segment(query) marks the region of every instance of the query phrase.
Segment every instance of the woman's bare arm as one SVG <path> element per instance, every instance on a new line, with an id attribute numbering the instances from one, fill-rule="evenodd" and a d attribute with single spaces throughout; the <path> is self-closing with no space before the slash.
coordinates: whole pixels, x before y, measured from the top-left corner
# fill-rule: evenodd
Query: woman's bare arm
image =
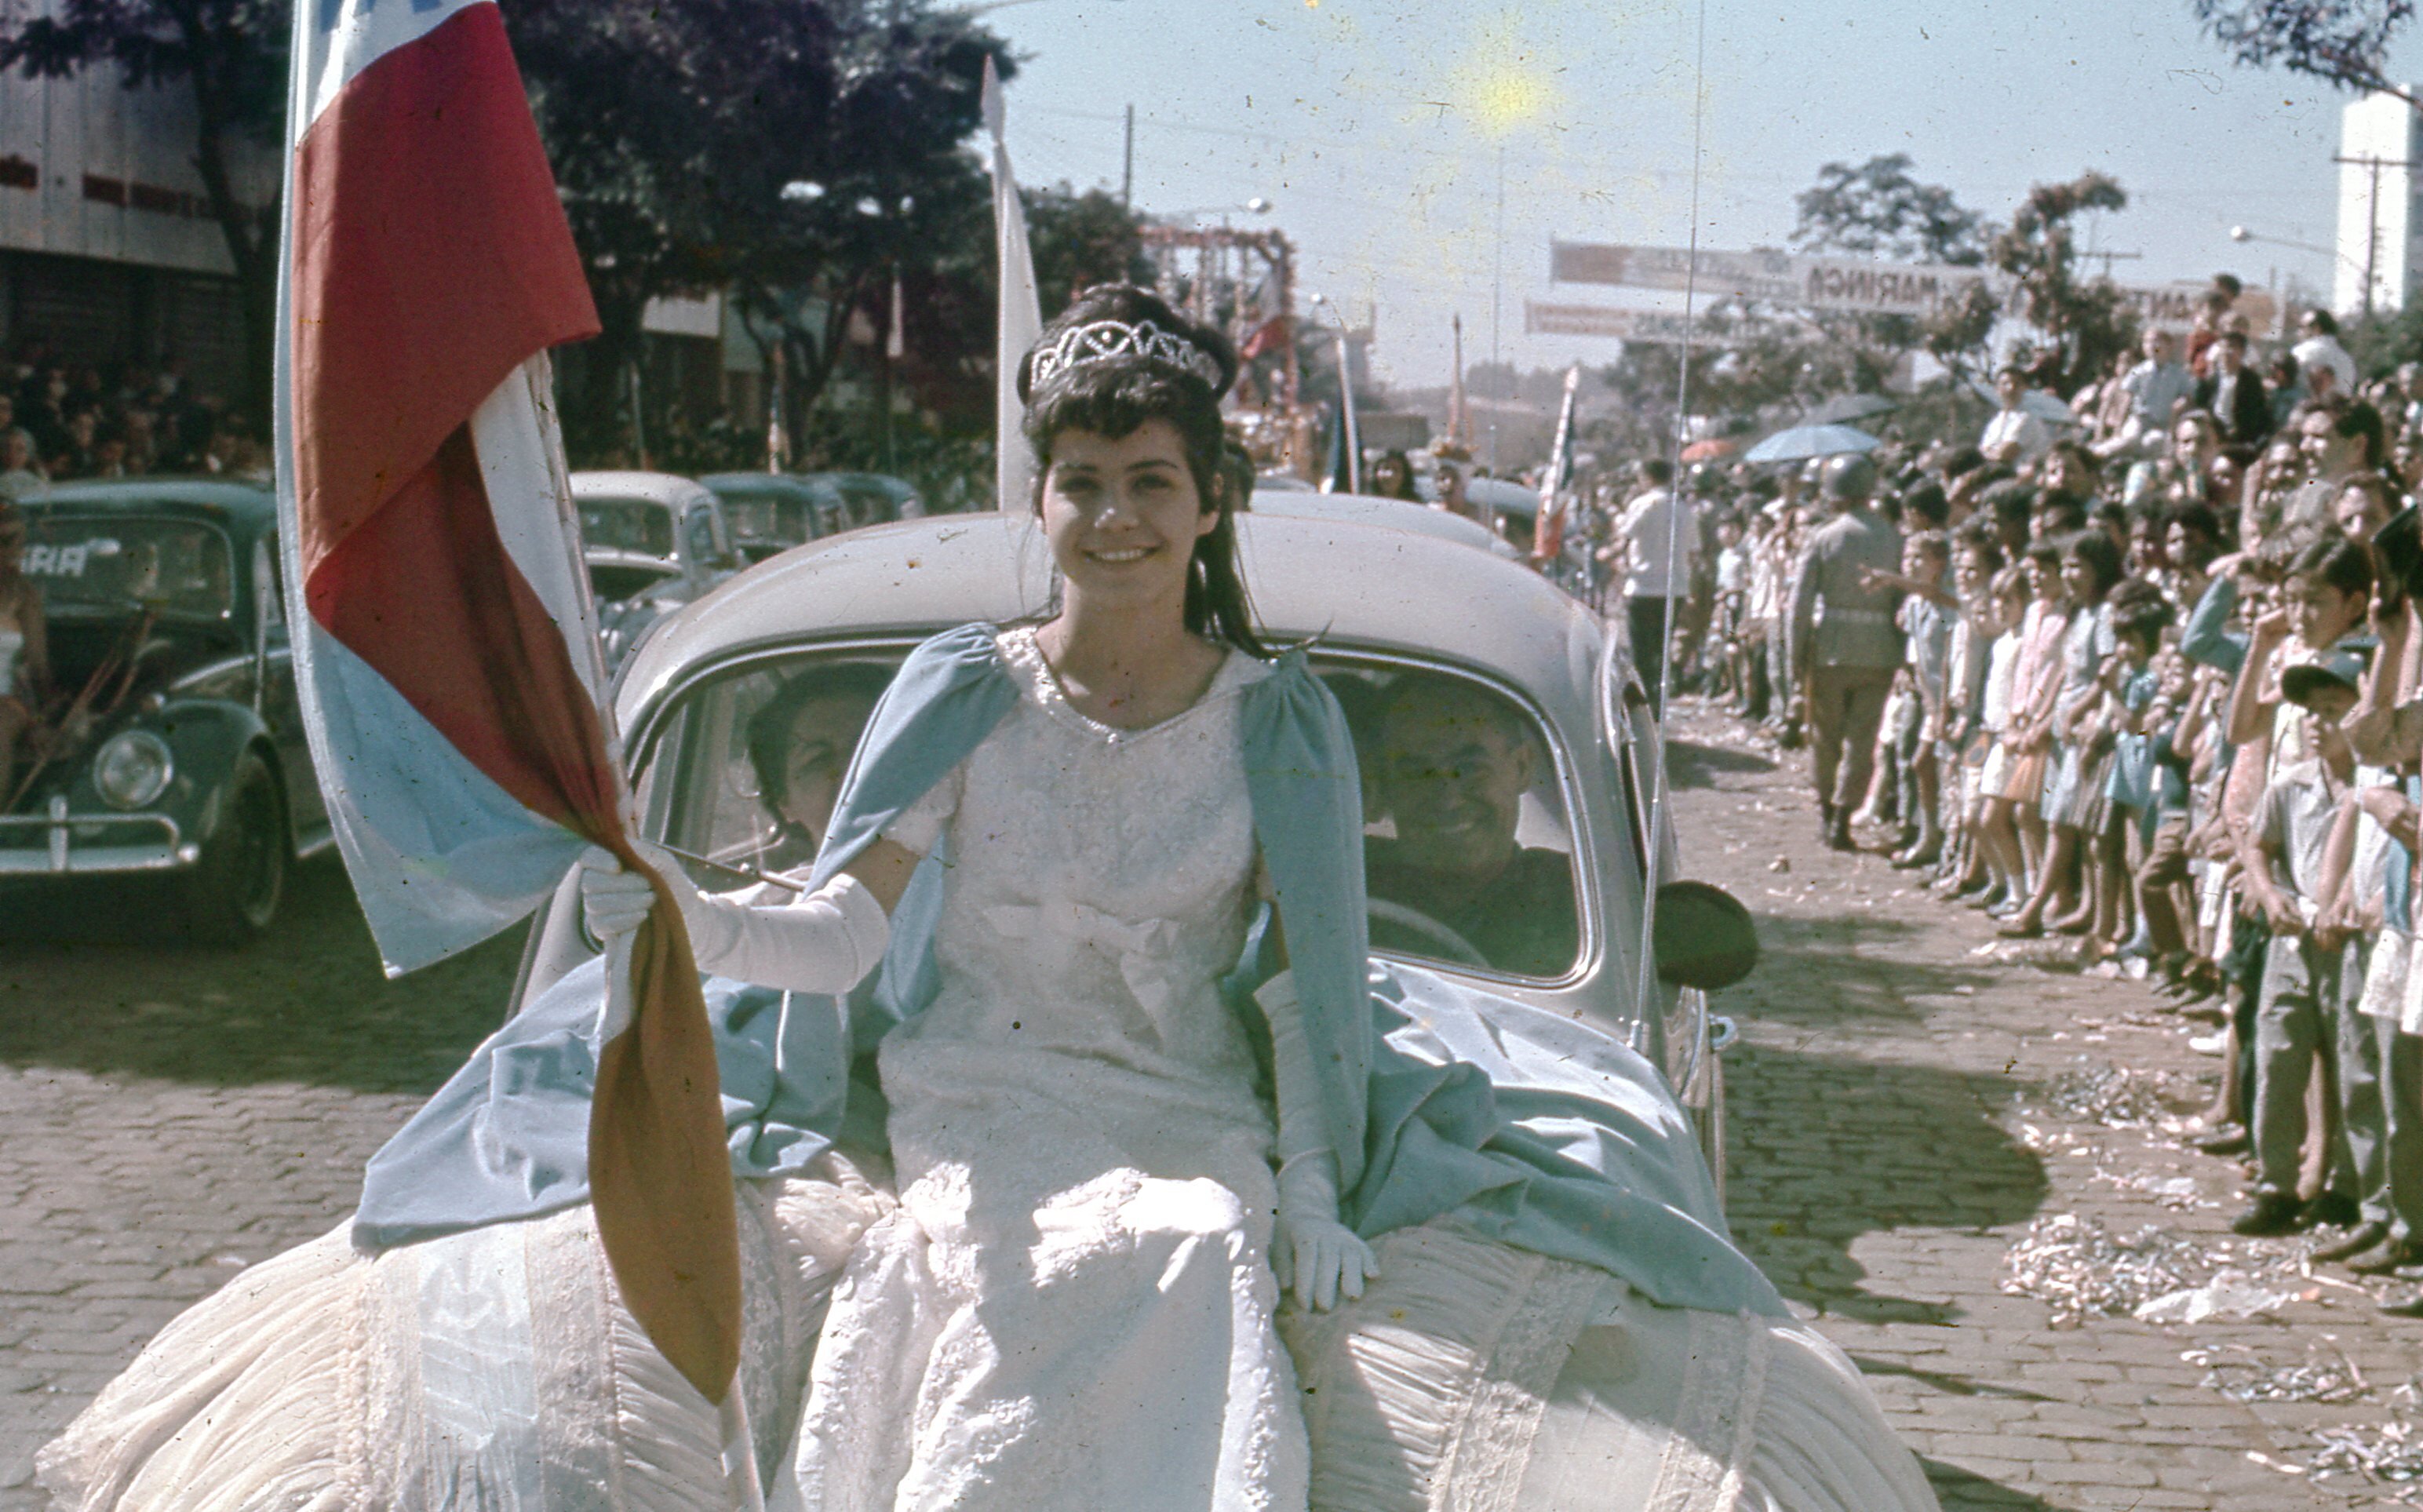
<path id="1" fill-rule="evenodd" d="M 878 837 L 843 868 L 843 872 L 860 882 L 881 906 L 887 915 L 894 915 L 922 856 L 892 839 Z"/>

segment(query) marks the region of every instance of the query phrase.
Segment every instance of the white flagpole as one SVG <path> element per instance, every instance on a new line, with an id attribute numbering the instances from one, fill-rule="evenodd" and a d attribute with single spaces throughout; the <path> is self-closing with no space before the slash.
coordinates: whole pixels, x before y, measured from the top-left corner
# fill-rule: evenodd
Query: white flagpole
<path id="1" fill-rule="evenodd" d="M 1043 323 L 1023 208 L 1006 147 L 1006 104 L 993 60 L 987 56 L 982 88 L 982 113 L 991 142 L 990 161 L 997 235 L 998 296 L 996 426 L 996 507 L 1006 513 L 1023 508 L 1032 492 L 1037 460 L 1022 432 L 1023 408 L 1016 390 L 1017 366 L 1038 339 Z"/>

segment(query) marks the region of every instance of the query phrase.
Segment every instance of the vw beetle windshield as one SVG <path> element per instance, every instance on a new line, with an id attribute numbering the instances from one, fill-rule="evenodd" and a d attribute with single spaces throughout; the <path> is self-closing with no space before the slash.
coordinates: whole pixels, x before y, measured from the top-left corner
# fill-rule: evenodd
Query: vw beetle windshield
<path id="1" fill-rule="evenodd" d="M 1449 670 L 1339 655 L 1315 658 L 1315 667 L 1345 708 L 1362 770 L 1371 937 L 1375 949 L 1519 977 L 1556 979 L 1575 969 L 1582 943 L 1571 832 L 1549 737 L 1530 712 L 1496 689 Z M 693 688 L 664 724 L 641 787 L 650 830 L 676 848 L 726 867 L 777 873 L 802 872 L 813 857 L 859 737 L 902 651 L 818 652 L 757 661 Z M 742 872 L 693 866 L 694 880 L 711 891 L 747 885 Z"/>
<path id="2" fill-rule="evenodd" d="M 584 545 L 638 552 L 671 559 L 675 553 L 673 511 L 662 504 L 641 498 L 607 497 L 579 499 L 577 503 Z"/>
<path id="3" fill-rule="evenodd" d="M 225 618 L 234 612 L 234 581 L 231 548 L 226 535 L 214 525 L 182 519 L 49 515 L 31 518 L 21 570 L 40 586 L 49 610 L 128 612 L 142 606 L 170 616 Z"/>

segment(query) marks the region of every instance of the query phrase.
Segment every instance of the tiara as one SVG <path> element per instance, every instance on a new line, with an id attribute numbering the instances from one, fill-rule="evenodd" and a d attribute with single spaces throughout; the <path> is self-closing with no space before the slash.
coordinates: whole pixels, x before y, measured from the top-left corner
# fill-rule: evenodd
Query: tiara
<path id="1" fill-rule="evenodd" d="M 1185 338 L 1165 330 L 1148 320 L 1132 324 L 1103 319 L 1069 328 L 1049 345 L 1037 348 L 1031 359 L 1031 388 L 1039 389 L 1059 374 L 1077 367 L 1110 361 L 1141 360 L 1177 368 L 1198 377 L 1217 393 L 1225 380 L 1222 367 L 1210 354 Z"/>

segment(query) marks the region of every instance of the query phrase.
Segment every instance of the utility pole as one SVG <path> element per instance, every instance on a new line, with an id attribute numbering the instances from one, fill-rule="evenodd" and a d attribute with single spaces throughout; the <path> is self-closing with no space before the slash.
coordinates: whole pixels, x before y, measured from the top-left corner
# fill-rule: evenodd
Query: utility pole
<path id="1" fill-rule="evenodd" d="M 1121 200 L 1122 209 L 1132 208 L 1132 199 L 1134 150 L 1134 107 L 1132 103 L 1126 105 L 1124 113 L 1123 161 Z"/>
<path id="2" fill-rule="evenodd" d="M 1505 148 L 1501 145 L 1497 151 L 1495 253 L 1491 327 L 1491 360 L 1494 367 L 1501 361 L 1500 332 L 1502 306 L 1505 228 Z M 1489 465 L 1494 475 L 1498 468 L 1497 436 L 1499 416 L 1493 414 L 1490 426 Z M 1506 398 L 1512 400 L 1515 394 L 1510 373 Z"/>
<path id="3" fill-rule="evenodd" d="M 2143 259 L 2143 251 L 2089 250 L 2079 255 L 2083 259 L 2100 260 L 2103 263 L 2103 279 L 2107 281 L 2112 281 L 2114 278 L 2113 264 L 2118 261 L 2131 261 Z"/>
<path id="4" fill-rule="evenodd" d="M 2370 154 L 2357 156 L 2335 155 L 2332 160 L 2335 164 L 2364 167 L 2368 169 L 2369 183 L 2367 205 L 2368 224 L 2368 246 L 2365 263 L 2365 285 L 2362 297 L 2363 313 L 2368 318 L 2374 311 L 2380 233 L 2379 224 L 2381 174 L 2383 168 L 2408 169 L 2416 166 L 2409 160 L 2392 160 Z"/>

